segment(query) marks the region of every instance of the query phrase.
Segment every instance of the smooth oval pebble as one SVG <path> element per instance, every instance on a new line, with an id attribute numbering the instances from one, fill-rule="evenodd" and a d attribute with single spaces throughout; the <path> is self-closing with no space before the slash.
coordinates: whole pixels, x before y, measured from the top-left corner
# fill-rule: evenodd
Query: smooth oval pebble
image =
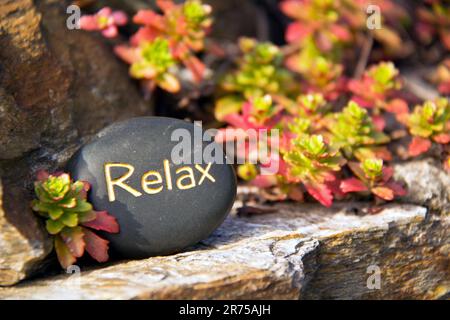
<path id="1" fill-rule="evenodd" d="M 194 244 L 209 236 L 223 221 L 232 207 L 236 194 L 236 178 L 233 167 L 225 162 L 225 156 L 221 154 L 222 164 L 201 162 L 197 164 L 175 164 L 176 160 L 171 159 L 172 148 L 180 142 L 170 140 L 174 129 L 187 129 L 194 138 L 194 125 L 177 119 L 154 117 L 141 117 L 114 124 L 104 129 L 89 143 L 83 146 L 69 162 L 68 169 L 74 179 L 86 181 L 91 184 L 89 199 L 96 211 L 105 210 L 117 218 L 120 226 L 120 234 L 103 234 L 111 243 L 112 248 L 124 257 L 137 258 L 174 253 Z M 200 142 L 191 149 L 192 154 L 201 156 L 205 146 L 216 142 Z M 196 127 L 197 133 L 203 131 Z"/>

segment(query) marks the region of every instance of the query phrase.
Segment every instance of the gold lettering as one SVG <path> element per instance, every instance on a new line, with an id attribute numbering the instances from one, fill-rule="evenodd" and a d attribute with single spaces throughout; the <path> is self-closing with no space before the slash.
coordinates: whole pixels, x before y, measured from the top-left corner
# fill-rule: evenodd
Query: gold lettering
<path id="1" fill-rule="evenodd" d="M 209 163 L 205 169 L 201 167 L 202 166 L 196 164 L 195 167 L 196 169 L 202 173 L 202 175 L 199 181 L 198 185 L 201 185 L 205 178 L 208 178 L 210 181 L 215 182 L 215 178 L 209 173 L 209 171 L 211 167 L 211 163 Z"/>
<path id="2" fill-rule="evenodd" d="M 156 188 L 152 188 L 148 187 L 150 185 L 161 184 L 163 181 L 160 173 L 156 171 L 148 171 L 142 176 L 141 183 L 142 188 L 146 193 L 151 194 L 156 194 L 162 191 L 163 187 L 162 185 Z M 154 180 L 147 180 L 148 176 L 153 176 L 157 178 Z"/>
<path id="3" fill-rule="evenodd" d="M 177 180 L 177 186 L 180 190 L 184 190 L 192 188 L 196 186 L 194 174 L 192 168 L 188 167 L 183 167 L 176 170 L 176 174 L 178 174 L 184 171 L 188 173 L 179 177 Z M 190 183 L 186 185 L 183 185 L 181 182 L 186 179 L 190 178 Z"/>
<path id="4" fill-rule="evenodd" d="M 167 188 L 168 190 L 172 190 L 172 184 L 170 168 L 169 162 L 167 159 L 163 161 L 165 177 L 166 179 Z"/>
<path id="5" fill-rule="evenodd" d="M 123 163 L 106 163 L 104 167 L 105 171 L 106 184 L 107 188 L 108 196 L 110 202 L 116 201 L 115 200 L 114 185 L 122 188 L 132 194 L 133 196 L 138 197 L 143 194 L 128 185 L 123 182 L 130 177 L 134 173 L 134 168 L 132 165 Z M 111 178 L 111 167 L 120 167 L 128 169 L 128 172 L 122 176 L 118 178 L 114 179 Z"/>

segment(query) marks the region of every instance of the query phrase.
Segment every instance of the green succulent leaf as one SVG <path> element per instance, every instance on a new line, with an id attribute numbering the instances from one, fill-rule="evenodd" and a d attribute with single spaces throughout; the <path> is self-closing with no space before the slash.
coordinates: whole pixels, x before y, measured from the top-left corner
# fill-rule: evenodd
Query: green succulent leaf
<path id="1" fill-rule="evenodd" d="M 51 206 L 49 210 L 48 211 L 49 216 L 52 220 L 56 220 L 60 218 L 64 213 L 64 210 L 62 208 L 55 206 Z"/>
<path id="2" fill-rule="evenodd" d="M 238 96 L 234 95 L 228 95 L 217 100 L 215 106 L 215 115 L 216 119 L 220 121 L 224 121 L 224 119 L 227 115 L 237 113 L 241 110 L 244 100 Z"/>
<path id="3" fill-rule="evenodd" d="M 286 92 L 290 86 L 290 82 L 292 78 L 289 72 L 282 68 L 282 55 L 280 49 L 276 46 L 270 43 L 266 42 L 259 43 L 253 39 L 247 38 L 241 38 L 239 44 L 243 55 L 239 61 L 237 70 L 227 75 L 221 83 L 222 89 L 230 94 L 236 95 L 244 100 L 249 100 L 269 94 L 280 94 Z"/>
<path id="4" fill-rule="evenodd" d="M 83 212 L 79 214 L 78 215 L 79 223 L 89 222 L 94 220 L 96 219 L 96 215 L 95 211 L 90 211 L 86 212 Z"/>
<path id="5" fill-rule="evenodd" d="M 332 135 L 331 140 L 336 147 L 341 148 L 345 151 L 345 155 L 349 158 L 353 157 L 356 150 L 362 147 L 368 148 L 387 143 L 390 140 L 388 136 L 381 132 L 376 130 L 372 120 L 365 109 L 362 108 L 356 103 L 352 101 L 343 109 L 343 111 L 334 115 L 334 120 L 329 123 L 328 128 Z"/>
<path id="6" fill-rule="evenodd" d="M 65 226 L 61 221 L 57 220 L 52 220 L 50 219 L 46 221 L 46 228 L 47 230 L 51 235 L 55 235 L 59 233 Z"/>
<path id="7" fill-rule="evenodd" d="M 66 208 L 65 210 L 68 212 L 73 212 L 77 213 L 86 212 L 93 210 L 93 209 L 92 205 L 85 200 L 79 200 L 76 202 L 76 206 L 72 208 Z"/>
<path id="8" fill-rule="evenodd" d="M 65 268 L 75 262 L 77 258 L 83 256 L 86 245 L 89 247 L 87 252 L 100 252 L 102 262 L 107 258 L 107 241 L 100 238 L 87 228 L 113 233 L 119 232 L 119 226 L 116 219 L 105 211 L 94 211 L 92 206 L 86 199 L 90 184 L 80 181 L 73 182 L 68 174 L 52 175 L 42 171 L 37 175 L 38 181 L 35 182 L 35 189 L 37 198 L 30 203 L 33 210 L 46 219 L 46 229 L 48 233 L 54 236 L 55 249 L 61 266 Z M 97 249 L 92 241 L 88 244 L 84 240 L 85 232 L 89 232 L 89 239 L 93 240 L 102 247 Z"/>
<path id="9" fill-rule="evenodd" d="M 322 135 L 315 135 L 309 136 L 305 135 L 297 137 L 292 143 L 293 148 L 283 155 L 284 160 L 289 164 L 290 169 L 290 173 L 293 179 L 297 179 L 305 183 L 321 184 L 329 179 L 333 171 L 339 171 L 344 162 L 338 151 L 334 149 L 324 142 Z"/>
<path id="10" fill-rule="evenodd" d="M 409 116 L 407 124 L 412 135 L 424 138 L 429 138 L 435 135 L 443 133 L 450 133 L 450 101 L 446 98 L 440 98 L 435 101 L 427 101 L 422 105 L 416 106 L 412 114 Z"/>
<path id="11" fill-rule="evenodd" d="M 361 166 L 365 174 L 370 180 L 374 180 L 379 178 L 382 176 L 383 160 L 381 159 L 366 159 L 362 162 Z"/>
<path id="12" fill-rule="evenodd" d="M 78 225 L 78 215 L 75 213 L 66 212 L 60 217 L 59 221 L 65 225 L 66 226 L 70 227 L 74 227 Z"/>

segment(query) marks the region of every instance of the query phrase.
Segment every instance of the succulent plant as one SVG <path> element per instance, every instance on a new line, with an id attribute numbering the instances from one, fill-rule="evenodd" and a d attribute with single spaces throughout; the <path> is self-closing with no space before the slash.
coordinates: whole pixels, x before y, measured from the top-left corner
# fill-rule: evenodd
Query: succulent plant
<path id="1" fill-rule="evenodd" d="M 374 109 L 376 114 L 380 114 L 382 110 L 400 114 L 408 112 L 408 107 L 406 102 L 399 98 L 393 98 L 392 96 L 402 88 L 402 84 L 399 78 L 399 73 L 392 62 L 383 62 L 369 68 L 363 75 L 361 79 L 353 79 L 349 81 L 348 86 L 350 91 L 354 94 L 352 100 L 356 102 L 362 107 Z"/>
<path id="2" fill-rule="evenodd" d="M 418 8 L 417 9 L 418 22 L 416 25 L 416 29 L 419 39 L 426 44 L 428 44 L 432 41 L 434 36 L 438 36 L 443 46 L 448 50 L 450 50 L 450 9 L 448 6 L 448 1 L 444 0 L 428 0 L 424 1 L 424 5 Z"/>
<path id="3" fill-rule="evenodd" d="M 391 156 L 387 149 L 380 146 L 390 141 L 389 137 L 376 129 L 374 124 L 367 111 L 359 106 L 356 102 L 351 101 L 343 110 L 342 112 L 334 114 L 328 124 L 328 128 L 331 133 L 330 139 L 333 145 L 342 150 L 347 159 L 351 159 L 355 157 L 360 160 L 377 156 L 383 157 L 385 160 L 389 160 Z"/>
<path id="4" fill-rule="evenodd" d="M 288 173 L 286 177 L 289 182 L 301 182 L 310 194 L 321 203 L 327 207 L 331 205 L 333 197 L 331 190 L 326 184 L 336 179 L 334 172 L 340 171 L 345 161 L 340 155 L 338 150 L 331 147 L 326 143 L 321 135 L 314 135 L 307 137 L 303 136 L 296 138 L 292 141 L 292 148 L 282 156 L 288 165 Z"/>
<path id="5" fill-rule="evenodd" d="M 170 67 L 174 66 L 176 62 L 170 50 L 168 41 L 161 38 L 157 38 L 150 42 L 142 42 L 139 47 L 134 48 L 120 47 L 121 46 L 116 47 L 116 53 L 129 63 L 131 64 L 130 69 L 130 74 L 133 78 L 145 80 L 147 82 L 147 86 L 151 89 L 156 85 L 169 92 L 177 92 L 180 88 L 180 84 L 178 80 L 170 70 Z"/>
<path id="6" fill-rule="evenodd" d="M 393 170 L 391 167 L 383 167 L 383 159 L 377 159 L 373 158 L 371 159 L 365 159 L 362 163 L 352 162 L 348 163 L 349 167 L 356 176 L 356 177 L 351 178 L 341 181 L 340 186 L 341 190 L 345 193 L 359 192 L 360 193 L 371 193 L 381 199 L 389 201 L 394 199 L 395 196 L 402 196 L 406 194 L 406 192 L 402 185 L 392 180 Z"/>
<path id="7" fill-rule="evenodd" d="M 239 60 L 237 70 L 227 74 L 221 83 L 221 88 L 225 94 L 216 103 L 215 115 L 221 121 L 225 115 L 231 112 L 237 112 L 241 109 L 243 104 L 247 101 L 267 95 L 282 95 L 290 85 L 289 82 L 290 76 L 288 72 L 282 68 L 282 55 L 278 47 L 268 42 L 258 43 L 256 40 L 248 38 L 240 38 L 239 45 L 243 55 Z"/>
<path id="8" fill-rule="evenodd" d="M 38 173 L 35 185 L 35 192 L 37 199 L 32 201 L 32 209 L 37 212 L 40 216 L 46 219 L 46 228 L 49 234 L 53 236 L 56 252 L 61 265 L 64 269 L 76 262 L 76 259 L 82 256 L 85 250 L 98 262 L 104 262 L 108 260 L 108 242 L 95 234 L 91 229 L 115 233 L 119 232 L 119 227 L 115 218 L 111 216 L 105 211 L 94 211 L 92 206 L 86 199 L 90 187 L 88 183 L 80 181 L 73 182 L 68 174 L 62 173 L 51 175 L 44 171 Z"/>
<path id="9" fill-rule="evenodd" d="M 193 54 L 204 49 L 204 38 L 212 22 L 211 13 L 211 7 L 198 0 L 188 0 L 181 4 L 176 4 L 170 0 L 157 0 L 156 3 L 162 12 L 162 16 L 152 10 L 140 10 L 133 18 L 133 22 L 142 26 L 134 36 L 130 40 L 131 46 L 137 46 L 144 42 L 150 42 L 158 38 L 166 39 L 170 45 L 171 52 L 175 60 L 183 63 L 192 73 L 195 80 L 199 82 L 203 79 L 205 67 L 201 61 Z"/>
<path id="10" fill-rule="evenodd" d="M 93 15 L 85 15 L 81 17 L 80 22 L 80 28 L 87 31 L 101 31 L 102 35 L 108 38 L 115 38 L 118 34 L 118 27 L 126 24 L 128 20 L 127 15 L 122 11 L 113 11 L 110 7 L 105 7 Z"/>
<path id="11" fill-rule="evenodd" d="M 130 73 L 132 77 L 143 80 L 144 89 L 150 93 L 156 85 L 169 92 L 174 93 L 179 91 L 181 87 L 178 78 L 168 69 L 182 64 L 190 71 L 194 82 L 198 83 L 202 81 L 205 75 L 206 69 L 205 65 L 197 58 L 196 53 L 204 49 L 204 38 L 212 22 L 210 6 L 203 4 L 198 0 L 188 0 L 181 4 L 176 4 L 170 0 L 159 0 L 155 2 L 163 13 L 159 14 L 152 10 L 139 10 L 133 18 L 133 22 L 141 26 L 137 32 L 131 37 L 129 45 L 119 45 L 115 47 L 116 54 L 127 63 L 131 64 Z"/>
<path id="12" fill-rule="evenodd" d="M 401 22 L 407 19 L 407 12 L 393 1 L 389 0 L 365 1 L 331 0 L 283 0 L 280 5 L 282 10 L 286 15 L 294 20 L 287 28 L 285 36 L 287 42 L 298 48 L 293 53 L 289 62 L 290 68 L 308 76 L 309 66 L 314 64 L 315 57 L 320 57 L 333 63 L 340 64 L 347 49 L 360 45 L 362 38 L 367 38 L 367 20 L 366 10 L 369 5 L 374 5 L 381 9 L 380 23 L 384 24 L 382 28 L 369 31 L 388 54 L 401 54 L 405 48 L 402 45 L 402 39 L 392 26 L 393 21 Z"/>
<path id="13" fill-rule="evenodd" d="M 409 116 L 406 121 L 408 127 L 410 132 L 413 137 L 411 144 L 409 146 L 409 152 L 411 156 L 416 156 L 427 151 L 431 147 L 432 141 L 444 145 L 450 143 L 450 103 L 448 98 L 440 98 L 435 101 L 427 101 L 422 105 L 416 106 L 413 112 Z"/>

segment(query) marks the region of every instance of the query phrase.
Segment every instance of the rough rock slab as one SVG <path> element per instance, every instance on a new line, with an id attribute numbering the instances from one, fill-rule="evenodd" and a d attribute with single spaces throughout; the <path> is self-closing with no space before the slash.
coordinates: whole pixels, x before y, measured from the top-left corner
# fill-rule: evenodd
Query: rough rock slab
<path id="1" fill-rule="evenodd" d="M 408 189 L 408 194 L 402 200 L 406 202 L 415 204 L 424 205 L 436 212 L 446 215 L 450 215 L 450 174 L 444 171 L 441 164 L 428 157 L 427 159 L 416 160 L 408 162 L 396 164 L 394 166 L 394 172 L 395 178 L 405 182 Z"/>
<path id="2" fill-rule="evenodd" d="M 209 299 L 305 299 L 406 298 L 431 299 L 444 297 L 450 289 L 449 257 L 450 241 L 449 217 L 428 215 L 425 208 L 412 205 L 389 205 L 377 214 L 364 214 L 362 203 L 336 205 L 333 209 L 326 209 L 316 205 L 277 205 L 277 213 L 246 217 L 232 216 L 210 237 L 190 251 L 166 257 L 155 257 L 144 260 L 119 262 L 100 269 L 82 270 L 80 275 L 65 275 L 24 282 L 14 287 L 0 288 L 0 299 Z M 370 266 L 380 267 L 380 289 L 370 289 L 367 285 L 369 277 L 374 274 L 367 272 Z"/>

